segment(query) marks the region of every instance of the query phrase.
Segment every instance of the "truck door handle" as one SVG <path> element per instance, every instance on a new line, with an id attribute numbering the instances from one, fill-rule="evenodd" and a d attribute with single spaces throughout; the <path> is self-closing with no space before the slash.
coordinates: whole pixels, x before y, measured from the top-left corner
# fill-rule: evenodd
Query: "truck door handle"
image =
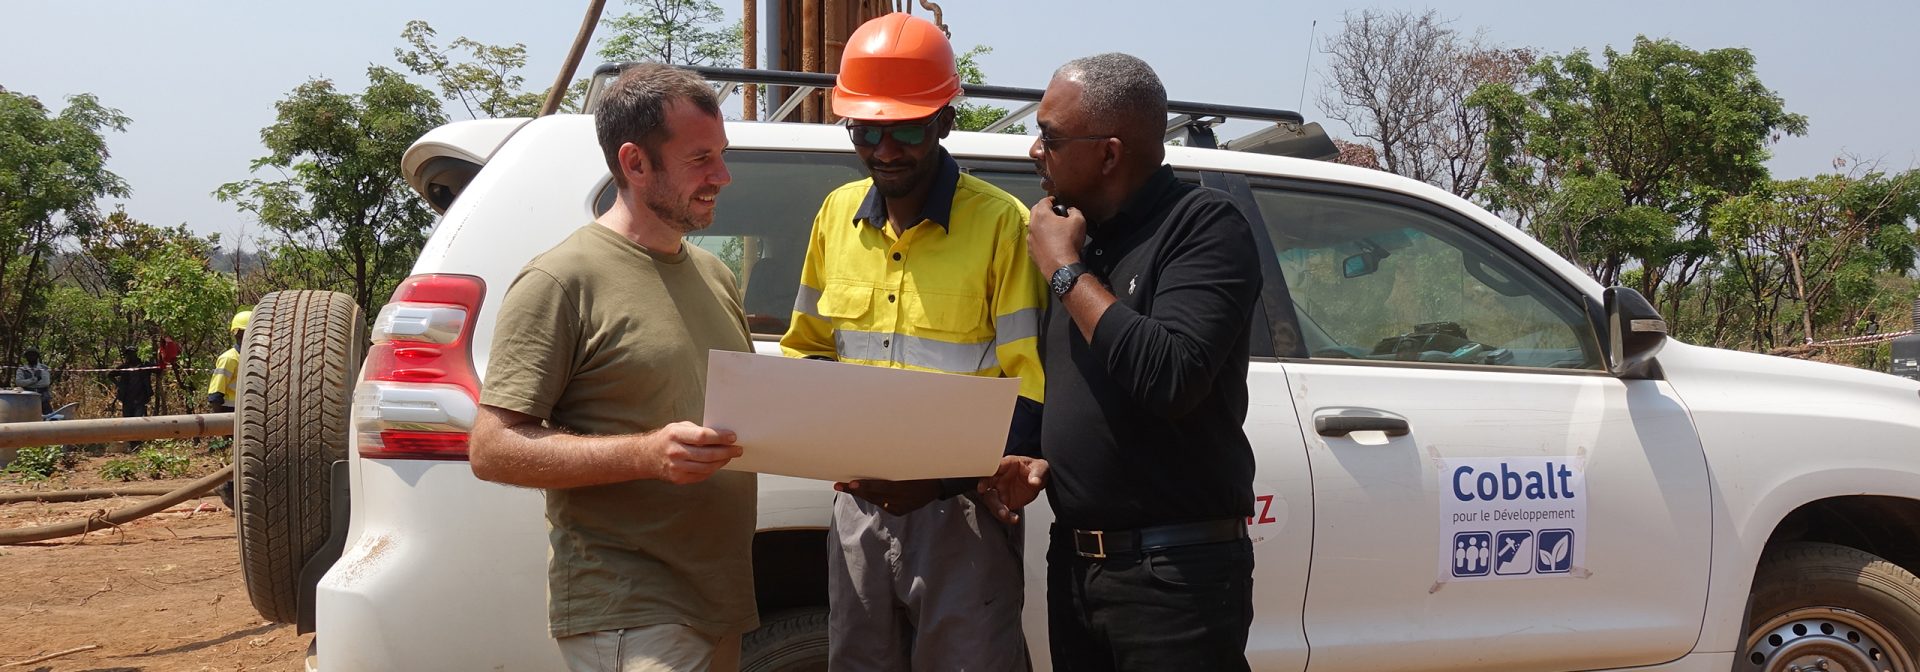
<path id="1" fill-rule="evenodd" d="M 1321 416 L 1315 418 L 1315 428 L 1317 433 L 1324 437 L 1344 437 L 1354 432 L 1367 431 L 1379 431 L 1390 437 L 1403 436 L 1410 432 L 1410 425 L 1405 419 L 1389 417 L 1345 415 Z"/>

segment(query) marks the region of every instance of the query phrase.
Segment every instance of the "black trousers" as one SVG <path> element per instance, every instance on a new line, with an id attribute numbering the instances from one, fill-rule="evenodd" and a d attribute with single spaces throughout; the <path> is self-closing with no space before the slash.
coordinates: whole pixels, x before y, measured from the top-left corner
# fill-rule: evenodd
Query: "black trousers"
<path id="1" fill-rule="evenodd" d="M 146 417 L 148 409 L 148 401 L 122 401 L 122 416 L 126 418 Z M 143 446 L 144 441 L 138 440 L 130 440 L 128 443 L 130 448 L 136 450 Z"/>
<path id="2" fill-rule="evenodd" d="M 1075 553 L 1071 536 L 1063 536 L 1056 525 L 1048 553 L 1048 615 L 1051 657 L 1054 669 L 1062 672 L 1202 670 L 1211 672 L 1249 669 L 1245 654 L 1252 617 L 1252 574 L 1254 562 L 1250 540 L 1240 540 L 1165 549 L 1144 554 L 1115 555 L 1103 560 L 1084 558 Z"/>

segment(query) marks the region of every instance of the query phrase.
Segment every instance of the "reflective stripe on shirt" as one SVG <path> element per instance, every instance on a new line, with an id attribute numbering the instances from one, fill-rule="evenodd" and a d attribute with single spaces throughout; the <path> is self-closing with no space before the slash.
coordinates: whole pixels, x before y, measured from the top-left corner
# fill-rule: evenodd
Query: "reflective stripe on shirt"
<path id="1" fill-rule="evenodd" d="M 948 342 L 906 334 L 841 330 L 835 330 L 834 336 L 836 349 L 841 359 L 893 363 L 950 373 L 973 374 L 999 367 L 993 342 L 967 344 Z"/>

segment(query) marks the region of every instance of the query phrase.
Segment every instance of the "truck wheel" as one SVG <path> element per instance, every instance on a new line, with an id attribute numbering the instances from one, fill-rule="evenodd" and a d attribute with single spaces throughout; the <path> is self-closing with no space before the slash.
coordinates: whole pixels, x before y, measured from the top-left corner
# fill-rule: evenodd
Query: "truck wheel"
<path id="1" fill-rule="evenodd" d="M 1747 620 L 1751 627 L 1745 642 L 1743 669 L 1760 671 L 1821 670 L 1832 672 L 1920 672 L 1914 653 L 1920 650 L 1920 577 L 1877 556 L 1853 548 L 1825 543 L 1802 542 L 1784 545 L 1768 553 L 1757 572 Z"/>
<path id="2" fill-rule="evenodd" d="M 347 295 L 326 291 L 282 291 L 268 294 L 259 301 L 242 343 L 235 439 L 236 516 L 242 568 L 250 599 L 262 618 L 281 623 L 297 623 L 302 566 L 327 539 L 330 531 L 331 463 L 346 458 L 352 391 L 366 340 L 362 312 Z"/>
<path id="3" fill-rule="evenodd" d="M 743 636 L 740 672 L 810 672 L 827 670 L 828 634 L 828 614 L 826 608 L 811 608 L 778 612 L 762 619 L 761 627 Z"/>

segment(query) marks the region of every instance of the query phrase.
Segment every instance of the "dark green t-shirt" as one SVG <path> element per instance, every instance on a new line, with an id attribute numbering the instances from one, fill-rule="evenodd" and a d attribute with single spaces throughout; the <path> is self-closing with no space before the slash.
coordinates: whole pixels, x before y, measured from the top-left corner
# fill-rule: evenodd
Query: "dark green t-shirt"
<path id="1" fill-rule="evenodd" d="M 708 350 L 751 351 L 751 343 L 733 274 L 715 255 L 686 243 L 677 255 L 656 255 L 602 225 L 589 224 L 525 266 L 508 290 L 498 313 L 480 403 L 544 418 L 549 426 L 584 435 L 619 435 L 649 432 L 676 421 L 702 421 Z M 756 477 L 750 473 L 723 471 L 700 483 L 685 486 L 647 480 L 546 492 L 552 554 L 549 568 L 550 626 L 554 636 L 663 624 L 685 624 L 716 637 L 757 628 L 751 565 L 751 543 L 756 517 Z"/>

